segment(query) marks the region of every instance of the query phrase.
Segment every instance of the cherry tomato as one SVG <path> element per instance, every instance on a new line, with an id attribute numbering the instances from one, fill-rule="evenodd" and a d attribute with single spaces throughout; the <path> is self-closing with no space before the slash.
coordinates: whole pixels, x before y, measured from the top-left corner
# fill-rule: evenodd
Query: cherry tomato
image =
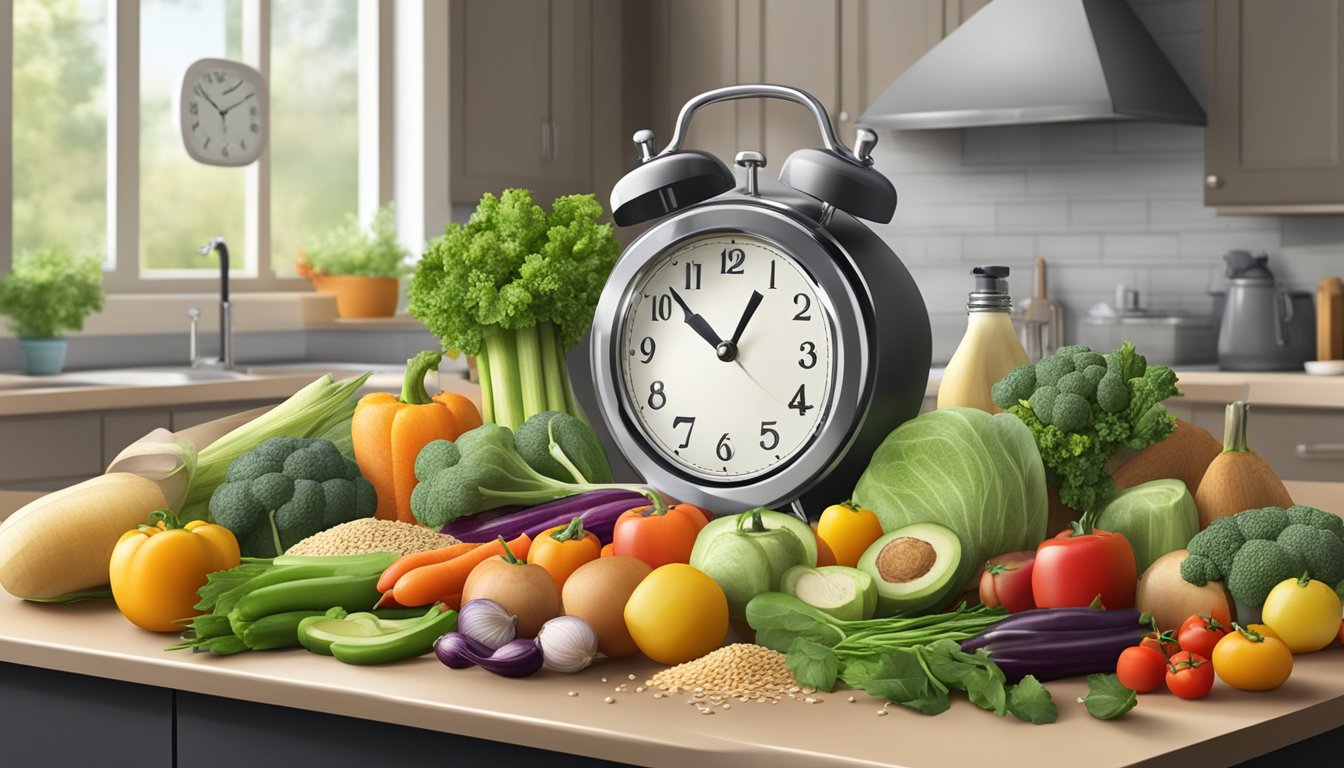
<path id="1" fill-rule="evenodd" d="M 1174 633 L 1170 630 L 1159 632 L 1150 632 L 1140 641 L 1140 645 L 1153 648 L 1161 653 L 1166 658 L 1181 650 L 1180 646 L 1174 639 Z"/>
<path id="2" fill-rule="evenodd" d="M 1028 550 L 998 555 L 988 559 L 979 586 L 979 597 L 982 603 L 989 607 L 1002 606 L 1011 613 L 1036 608 L 1032 592 L 1032 574 L 1036 552 Z"/>
<path id="3" fill-rule="evenodd" d="M 1033 595 L 1036 605 L 1042 608 L 1065 607 L 1086 607 L 1099 597 L 1105 609 L 1133 608 L 1137 581 L 1137 567 L 1132 547 L 1122 534 L 1095 529 L 1091 533 L 1076 535 L 1070 529 L 1044 541 L 1038 546 L 1032 576 Z"/>
<path id="4" fill-rule="evenodd" d="M 622 514 L 613 526 L 613 554 L 635 556 L 655 569 L 670 563 L 688 563 L 698 532 L 708 523 L 704 512 L 695 506 L 683 503 L 669 506 L 665 514 L 655 514 L 650 506 L 632 509 Z"/>
<path id="5" fill-rule="evenodd" d="M 1194 614 L 1185 620 L 1177 631 L 1176 636 L 1181 649 L 1198 655 L 1208 659 L 1212 659 L 1213 649 L 1216 645 L 1227 633 L 1227 627 L 1217 620 L 1207 615 Z"/>
<path id="6" fill-rule="evenodd" d="M 1282 640 L 1234 625 L 1235 630 L 1219 640 L 1213 651 L 1212 659 L 1217 676 L 1229 685 L 1240 690 L 1255 691 L 1271 690 L 1286 681 L 1292 672 L 1293 664 L 1292 653 Z"/>
<path id="7" fill-rule="evenodd" d="M 1167 658 L 1158 650 L 1150 646 L 1139 645 L 1125 649 L 1118 659 L 1116 673 L 1120 683 L 1126 687 L 1141 694 L 1153 692 L 1163 685 L 1167 669 Z"/>
<path id="8" fill-rule="evenodd" d="M 1169 690 L 1182 699 L 1197 699 L 1206 696 L 1212 688 L 1214 677 L 1214 665 L 1205 657 L 1185 651 L 1181 651 L 1171 657 L 1168 664 L 1166 674 L 1166 683 Z"/>

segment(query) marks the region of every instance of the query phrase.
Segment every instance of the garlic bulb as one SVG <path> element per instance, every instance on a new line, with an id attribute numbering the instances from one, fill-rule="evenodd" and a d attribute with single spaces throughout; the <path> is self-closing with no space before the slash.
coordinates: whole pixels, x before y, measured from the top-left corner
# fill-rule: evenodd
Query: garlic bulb
<path id="1" fill-rule="evenodd" d="M 589 666 L 598 651 L 598 639 L 596 633 L 585 619 L 574 616 L 559 616 L 548 621 L 543 625 L 536 639 L 541 648 L 545 666 L 555 671 L 569 673 L 577 672 Z"/>

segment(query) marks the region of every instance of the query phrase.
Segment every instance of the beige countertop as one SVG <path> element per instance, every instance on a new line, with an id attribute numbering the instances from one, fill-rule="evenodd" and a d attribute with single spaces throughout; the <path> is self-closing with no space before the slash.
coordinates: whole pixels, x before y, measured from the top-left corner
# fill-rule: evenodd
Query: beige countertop
<path id="1" fill-rule="evenodd" d="M 819 703 L 786 700 L 774 705 L 733 701 L 732 709 L 701 715 L 683 693 L 655 699 L 651 690 L 634 690 L 661 667 L 643 658 L 606 661 L 574 676 L 545 671 L 525 679 L 502 679 L 478 669 L 451 671 L 429 656 L 381 667 L 355 667 L 299 650 L 250 653 L 226 658 L 162 650 L 172 637 L 144 632 L 130 624 L 108 603 L 53 605 L 27 603 L 0 593 L 0 661 L 404 725 L 649 766 L 930 766 L 1006 765 L 1077 766 L 1083 753 L 1091 766 L 1233 764 L 1338 727 L 1344 719 L 1344 652 L 1337 647 L 1298 658 L 1292 678 L 1279 690 L 1258 694 L 1239 692 L 1217 683 L 1207 700 L 1186 702 L 1167 694 L 1148 694 L 1123 720 L 1095 721 L 1076 700 L 1086 691 L 1079 678 L 1047 684 L 1060 711 L 1058 724 L 1038 727 L 985 713 L 962 700 L 941 716 L 928 717 L 893 706 L 887 716 L 876 715 L 883 703 L 850 690 L 815 695 Z M 35 494 L 0 493 L 0 512 L 7 513 Z"/>

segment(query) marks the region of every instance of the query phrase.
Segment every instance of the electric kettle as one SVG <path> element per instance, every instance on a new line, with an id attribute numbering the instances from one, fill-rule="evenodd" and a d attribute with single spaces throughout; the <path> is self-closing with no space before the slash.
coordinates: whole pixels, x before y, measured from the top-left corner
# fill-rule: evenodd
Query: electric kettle
<path id="1" fill-rule="evenodd" d="M 1310 293 L 1287 290 L 1280 286 L 1267 266 L 1268 255 L 1238 250 L 1224 254 L 1228 287 L 1218 340 L 1219 365 L 1222 370 L 1255 371 L 1302 370 L 1303 364 L 1314 357 L 1315 323 L 1314 304 Z"/>

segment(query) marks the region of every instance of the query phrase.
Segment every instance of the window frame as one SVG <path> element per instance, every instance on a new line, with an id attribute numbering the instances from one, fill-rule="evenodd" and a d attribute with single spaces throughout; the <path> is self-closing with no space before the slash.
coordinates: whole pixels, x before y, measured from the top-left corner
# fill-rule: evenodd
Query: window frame
<path id="1" fill-rule="evenodd" d="M 159 274 L 143 274 L 140 265 L 140 3 L 133 0 L 107 0 L 108 40 L 107 204 L 104 285 L 105 292 L 157 294 L 210 291 L 218 281 L 218 272 L 204 267 L 198 275 L 176 270 L 156 270 Z M 359 115 L 358 120 L 357 212 L 363 221 L 392 197 L 392 66 L 393 0 L 358 0 Z M 245 167 L 245 242 L 241 250 L 249 256 L 249 269 L 235 269 L 230 276 L 231 287 L 241 292 L 308 291 L 310 283 L 301 277 L 277 275 L 271 263 L 271 165 L 269 144 L 255 162 Z M 12 94 L 13 56 L 0 57 L 0 110 L 10 118 L 0 121 L 0 209 L 0 275 L 7 274 L 12 266 L 13 220 Z M 242 0 L 243 60 L 270 79 L 271 0 Z M 13 51 L 13 0 L 0 0 L 0 48 Z"/>

